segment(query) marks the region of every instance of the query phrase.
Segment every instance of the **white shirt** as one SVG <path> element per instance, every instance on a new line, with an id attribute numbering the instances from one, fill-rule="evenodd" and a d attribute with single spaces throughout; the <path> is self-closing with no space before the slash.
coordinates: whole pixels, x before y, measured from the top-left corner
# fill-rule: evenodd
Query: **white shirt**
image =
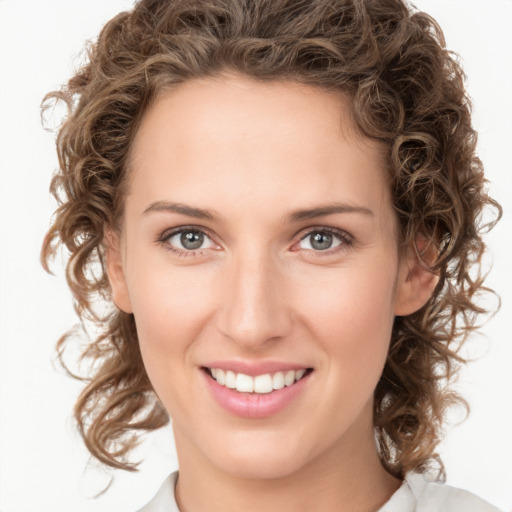
<path id="1" fill-rule="evenodd" d="M 406 477 L 401 487 L 395 492 L 387 503 L 376 512 L 501 512 L 497 508 L 489 504 L 475 495 L 465 490 L 459 489 L 446 485 L 428 481 L 422 474 L 409 472 Z M 174 472 L 166 479 L 153 499 L 137 512 L 179 512 L 174 491 L 178 476 L 178 472 Z"/>

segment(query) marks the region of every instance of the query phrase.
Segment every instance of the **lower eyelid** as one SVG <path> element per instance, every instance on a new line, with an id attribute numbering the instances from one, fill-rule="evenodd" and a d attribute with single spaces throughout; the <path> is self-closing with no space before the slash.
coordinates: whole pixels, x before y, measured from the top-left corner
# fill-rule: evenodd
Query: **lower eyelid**
<path id="1" fill-rule="evenodd" d="M 209 233 L 203 229 L 190 226 L 191 227 L 185 226 L 180 228 L 169 230 L 158 237 L 157 242 L 164 246 L 165 249 L 177 253 L 181 252 L 185 255 L 193 255 L 204 250 L 214 248 L 218 246 Z M 200 247 L 196 249 L 186 249 L 170 243 L 170 240 L 174 237 L 187 232 L 196 232 L 204 235 L 205 242 L 208 242 L 208 247 Z"/>

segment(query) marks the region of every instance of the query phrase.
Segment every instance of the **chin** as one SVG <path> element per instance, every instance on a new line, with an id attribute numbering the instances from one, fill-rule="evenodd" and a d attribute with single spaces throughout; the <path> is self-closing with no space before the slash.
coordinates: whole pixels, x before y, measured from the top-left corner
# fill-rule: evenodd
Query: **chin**
<path id="1" fill-rule="evenodd" d="M 263 436 L 259 438 L 246 439 L 239 443 L 232 439 L 228 449 L 224 449 L 221 453 L 212 454 L 211 461 L 218 467 L 227 473 L 242 479 L 281 479 L 297 472 L 307 465 L 307 453 L 301 453 L 299 440 L 286 439 L 279 435 L 270 440 L 268 436 Z"/>
<path id="2" fill-rule="evenodd" d="M 302 461 L 291 458 L 289 454 L 278 456 L 265 454 L 246 455 L 238 455 L 225 461 L 222 465 L 222 469 L 227 473 L 241 479 L 258 480 L 277 480 L 285 478 L 299 471 L 303 466 Z"/>

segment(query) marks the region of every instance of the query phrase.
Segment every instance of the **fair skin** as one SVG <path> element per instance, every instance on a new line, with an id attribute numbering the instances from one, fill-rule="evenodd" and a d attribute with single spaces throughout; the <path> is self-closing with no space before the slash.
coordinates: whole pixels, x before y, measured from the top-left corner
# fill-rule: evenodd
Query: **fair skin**
<path id="1" fill-rule="evenodd" d="M 171 415 L 180 467 L 176 498 L 182 511 L 248 511 L 376 511 L 401 484 L 380 465 L 373 436 L 373 394 L 386 359 L 394 316 L 411 314 L 426 302 L 436 283 L 410 253 L 399 258 L 397 247 L 397 224 L 383 168 L 382 146 L 357 134 L 351 124 L 344 97 L 292 82 L 262 83 L 233 75 L 190 81 L 160 95 L 146 113 L 134 141 L 130 157 L 130 178 L 120 236 L 111 231 L 108 238 L 108 271 L 116 306 L 134 315 L 145 367 L 156 393 Z M 213 379 L 211 366 L 234 368 L 253 376 L 304 369 L 303 378 L 289 387 L 263 394 L 232 390 Z"/>

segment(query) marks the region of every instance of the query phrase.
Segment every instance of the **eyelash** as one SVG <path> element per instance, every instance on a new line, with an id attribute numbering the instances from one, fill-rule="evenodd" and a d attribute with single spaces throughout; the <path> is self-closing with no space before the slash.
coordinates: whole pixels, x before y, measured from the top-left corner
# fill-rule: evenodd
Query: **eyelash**
<path id="1" fill-rule="evenodd" d="M 183 226 L 178 228 L 166 231 L 157 239 L 157 242 L 161 244 L 165 250 L 167 250 L 180 257 L 189 257 L 200 256 L 205 249 L 190 250 L 186 250 L 175 248 L 169 243 L 169 239 L 176 235 L 191 232 L 202 234 L 204 235 L 213 241 L 213 235 L 207 230 L 205 228 L 193 226 Z"/>
<path id="2" fill-rule="evenodd" d="M 323 250 L 305 249 L 308 253 L 315 253 L 314 257 L 319 256 L 328 256 L 348 249 L 354 245 L 354 240 L 352 236 L 346 232 L 342 230 L 324 226 L 319 227 L 311 227 L 303 230 L 298 241 L 294 243 L 294 247 L 314 234 L 327 234 L 332 235 L 340 240 L 339 244 L 333 248 Z M 180 257 L 191 257 L 200 256 L 205 249 L 189 250 L 185 250 L 173 247 L 169 242 L 169 239 L 176 235 L 191 232 L 202 234 L 210 239 L 214 244 L 212 234 L 206 229 L 202 227 L 192 226 L 183 226 L 169 231 L 165 231 L 156 241 L 165 249 Z M 291 249 L 297 251 L 301 249 Z"/>
<path id="3" fill-rule="evenodd" d="M 331 256 L 347 250 L 354 245 L 354 240 L 352 236 L 345 231 L 339 229 L 323 226 L 309 228 L 300 235 L 299 241 L 294 244 L 294 247 L 314 234 L 328 234 L 339 239 L 341 241 L 337 246 L 323 250 L 305 249 L 310 256 L 308 257 L 314 257 Z"/>

